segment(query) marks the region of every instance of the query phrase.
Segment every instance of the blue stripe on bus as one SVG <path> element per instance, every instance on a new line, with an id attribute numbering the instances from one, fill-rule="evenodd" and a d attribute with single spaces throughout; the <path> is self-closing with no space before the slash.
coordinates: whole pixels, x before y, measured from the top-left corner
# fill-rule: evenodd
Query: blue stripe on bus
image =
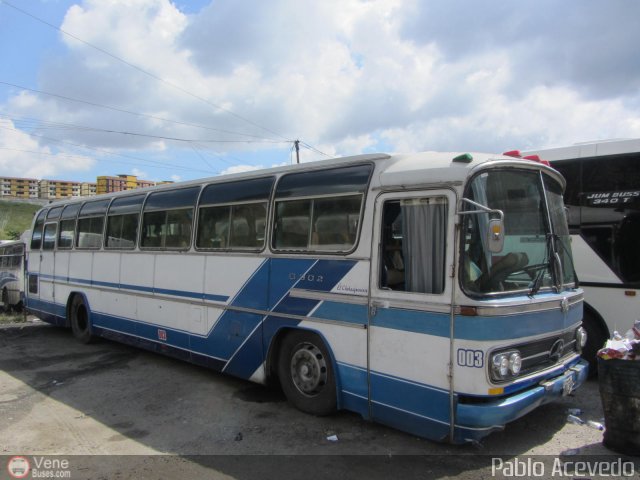
<path id="1" fill-rule="evenodd" d="M 569 312 L 564 314 L 558 309 L 536 312 L 521 313 L 516 317 L 508 315 L 502 316 L 464 316 L 456 315 L 455 320 L 455 338 L 459 340 L 487 341 L 494 340 L 505 340 L 533 336 L 566 329 L 578 323 L 582 318 L 582 309 L 577 305 L 570 308 Z M 371 325 L 380 327 L 449 338 L 450 334 L 450 314 L 407 310 L 392 308 L 379 308 L 376 314 L 371 320 Z"/>
<path id="2" fill-rule="evenodd" d="M 291 260 L 281 259 L 271 259 L 271 276 L 272 280 L 269 284 L 282 294 L 270 308 L 272 314 L 266 316 L 262 321 L 261 328 L 256 328 L 251 336 L 233 356 L 229 363 L 225 368 L 226 372 L 245 378 L 251 376 L 261 365 L 266 355 L 258 356 L 254 353 L 261 350 L 258 345 L 262 344 L 262 350 L 265 354 L 276 331 L 284 325 L 293 326 L 299 324 L 301 320 L 280 318 L 277 314 L 282 313 L 304 317 L 310 314 L 320 302 L 315 300 L 290 297 L 288 293 L 292 288 L 321 289 L 325 291 L 331 291 L 348 272 L 355 266 L 357 262 L 346 260 L 338 260 L 297 261 L 294 265 Z M 282 278 L 287 288 L 282 288 Z M 278 298 L 271 295 L 271 299 Z"/>
<path id="3" fill-rule="evenodd" d="M 366 305 L 360 305 L 343 303 L 336 301 L 324 301 L 313 314 L 314 319 L 315 318 L 330 320 L 361 325 L 367 325 L 368 321 L 368 309 Z"/>
<path id="4" fill-rule="evenodd" d="M 168 295 L 178 297 L 193 299 L 200 299 L 219 302 L 226 302 L 229 298 L 228 296 L 215 294 L 205 294 L 201 292 L 194 292 L 145 286 L 137 285 L 86 279 L 73 277 L 56 276 L 47 274 L 40 274 L 40 279 L 50 280 L 60 283 L 87 285 L 140 292 L 153 294 Z"/>

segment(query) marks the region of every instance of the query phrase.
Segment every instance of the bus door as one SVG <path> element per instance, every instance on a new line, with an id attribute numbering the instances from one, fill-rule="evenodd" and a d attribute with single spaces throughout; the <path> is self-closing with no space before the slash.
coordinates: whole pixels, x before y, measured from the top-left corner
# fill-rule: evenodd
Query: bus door
<path id="1" fill-rule="evenodd" d="M 57 222 L 52 223 L 45 223 L 42 238 L 42 249 L 39 256 L 40 260 L 39 277 L 39 285 L 38 292 L 41 308 L 46 308 L 47 311 L 51 311 L 55 300 L 55 247 L 57 232 Z"/>
<path id="2" fill-rule="evenodd" d="M 430 191 L 389 193 L 382 194 L 377 198 L 373 237 L 369 316 L 369 397 L 371 418 L 382 423 L 401 424 L 408 430 L 418 432 L 428 427 L 444 438 L 449 432 L 449 390 L 448 367 L 450 352 L 451 291 L 453 284 L 450 274 L 453 267 L 455 194 L 448 190 L 428 190 Z"/>

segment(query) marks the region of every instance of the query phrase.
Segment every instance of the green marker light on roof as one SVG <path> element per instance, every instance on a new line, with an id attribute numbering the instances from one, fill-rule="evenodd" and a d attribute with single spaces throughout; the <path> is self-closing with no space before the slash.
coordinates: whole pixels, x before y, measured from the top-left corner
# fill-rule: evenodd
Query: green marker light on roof
<path id="1" fill-rule="evenodd" d="M 465 163 L 469 163 L 473 161 L 473 159 L 472 155 L 468 153 L 464 153 L 455 157 L 452 161 L 454 162 Z"/>

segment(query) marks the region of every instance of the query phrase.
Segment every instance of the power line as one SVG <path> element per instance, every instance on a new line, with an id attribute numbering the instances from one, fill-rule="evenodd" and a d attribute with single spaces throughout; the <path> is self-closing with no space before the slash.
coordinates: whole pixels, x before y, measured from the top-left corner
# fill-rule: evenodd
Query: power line
<path id="1" fill-rule="evenodd" d="M 38 94 L 50 96 L 64 100 L 81 103 L 97 107 L 128 114 L 152 119 L 185 126 L 189 126 L 227 134 L 242 136 L 252 138 L 260 139 L 265 138 L 260 136 L 237 132 L 219 129 L 192 123 L 173 120 L 157 116 L 128 110 L 120 108 L 74 98 L 57 94 L 34 89 L 16 84 L 0 80 L 0 84 L 18 88 Z"/>
<path id="2" fill-rule="evenodd" d="M 177 169 L 205 173 L 210 175 L 216 172 L 211 171 L 186 167 L 179 165 L 172 164 L 130 155 L 118 153 L 105 149 L 95 147 L 91 147 L 67 141 L 57 139 L 33 133 L 26 133 L 30 136 L 44 139 L 56 143 L 65 144 L 89 150 L 92 150 L 109 155 L 122 157 L 147 163 L 151 165 L 138 165 L 142 166 L 171 169 Z M 50 155 L 68 155 L 60 153 L 57 154 L 41 152 L 24 151 L 27 153 L 40 153 Z M 7 147 L 0 147 L 5 150 L 11 150 L 22 151 L 20 150 Z M 5 127 L 0 127 L 2 129 L 11 131 L 15 131 L 17 130 Z M 106 161 L 106 159 L 99 158 L 98 161 Z M 125 162 L 117 162 L 121 164 Z"/>
<path id="3" fill-rule="evenodd" d="M 39 128 L 50 129 L 58 129 L 58 127 L 63 127 L 66 129 L 75 129 L 86 132 L 97 132 L 113 134 L 118 134 L 132 136 L 145 137 L 155 139 L 172 141 L 189 143 L 192 142 L 215 143 L 278 143 L 276 144 L 289 143 L 284 141 L 264 140 L 224 140 L 202 139 L 188 139 L 177 137 L 173 137 L 140 133 L 136 132 L 122 131 L 86 126 L 82 126 L 78 125 L 61 123 L 57 124 L 54 122 L 42 122 L 46 125 L 47 123 L 52 126 L 48 127 L 44 126 Z M 6 115 L 0 114 L 0 117 L 10 118 L 13 122 L 14 118 Z M 38 128 L 39 124 L 30 124 L 34 128 Z"/>
<path id="4" fill-rule="evenodd" d="M 329 158 L 333 158 L 332 156 L 325 153 L 319 150 L 305 142 L 300 141 L 300 145 L 301 144 L 306 148 L 310 150 L 325 156 Z"/>
<path id="5" fill-rule="evenodd" d="M 201 101 L 211 106 L 249 124 L 261 129 L 285 140 L 289 141 L 288 139 L 268 128 L 258 124 L 232 111 L 214 103 L 179 86 L 170 82 L 127 61 L 115 55 L 104 49 L 82 39 L 64 30 L 59 27 L 44 20 L 20 8 L 5 0 L 0 0 L 3 4 L 48 26 L 66 35 L 75 40 L 84 44 L 154 79 L 183 93 Z"/>

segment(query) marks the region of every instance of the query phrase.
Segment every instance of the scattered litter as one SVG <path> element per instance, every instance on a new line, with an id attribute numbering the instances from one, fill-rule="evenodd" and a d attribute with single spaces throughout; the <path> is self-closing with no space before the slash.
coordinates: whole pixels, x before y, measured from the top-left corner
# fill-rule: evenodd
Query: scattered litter
<path id="1" fill-rule="evenodd" d="M 243 439 L 243 435 L 240 431 L 236 436 L 234 440 L 237 441 L 242 441 Z"/>
<path id="2" fill-rule="evenodd" d="M 591 428 L 601 431 L 604 431 L 605 429 L 604 425 L 602 423 L 590 420 L 588 420 L 585 424 Z"/>
<path id="3" fill-rule="evenodd" d="M 600 431 L 604 431 L 606 429 L 602 423 L 591 420 L 584 421 L 576 415 L 570 413 L 567 417 L 567 422 L 572 424 L 588 426 L 589 427 Z"/>
<path id="4" fill-rule="evenodd" d="M 634 322 L 634 326 L 626 332 L 624 336 L 615 331 L 612 338 L 608 340 L 603 348 L 598 351 L 597 356 L 605 360 L 613 359 L 634 360 L 640 360 L 640 318 Z"/>
<path id="5" fill-rule="evenodd" d="M 569 415 L 579 416 L 583 413 L 581 409 L 579 408 L 569 408 L 568 411 L 567 411 Z"/>
<path id="6" fill-rule="evenodd" d="M 579 454 L 580 453 L 580 449 L 569 449 L 560 453 L 560 456 L 574 456 Z"/>
<path id="7" fill-rule="evenodd" d="M 567 417 L 567 422 L 573 424 L 580 425 L 584 425 L 585 422 L 577 416 L 569 414 Z"/>
<path id="8" fill-rule="evenodd" d="M 327 436 L 326 439 L 331 442 L 337 442 L 338 440 L 337 434 L 336 436 L 335 434 L 333 435 Z"/>
<path id="9" fill-rule="evenodd" d="M 479 441 L 475 439 L 466 439 L 465 441 L 467 442 L 477 449 L 479 449 L 479 450 L 484 448 L 484 445 Z"/>

